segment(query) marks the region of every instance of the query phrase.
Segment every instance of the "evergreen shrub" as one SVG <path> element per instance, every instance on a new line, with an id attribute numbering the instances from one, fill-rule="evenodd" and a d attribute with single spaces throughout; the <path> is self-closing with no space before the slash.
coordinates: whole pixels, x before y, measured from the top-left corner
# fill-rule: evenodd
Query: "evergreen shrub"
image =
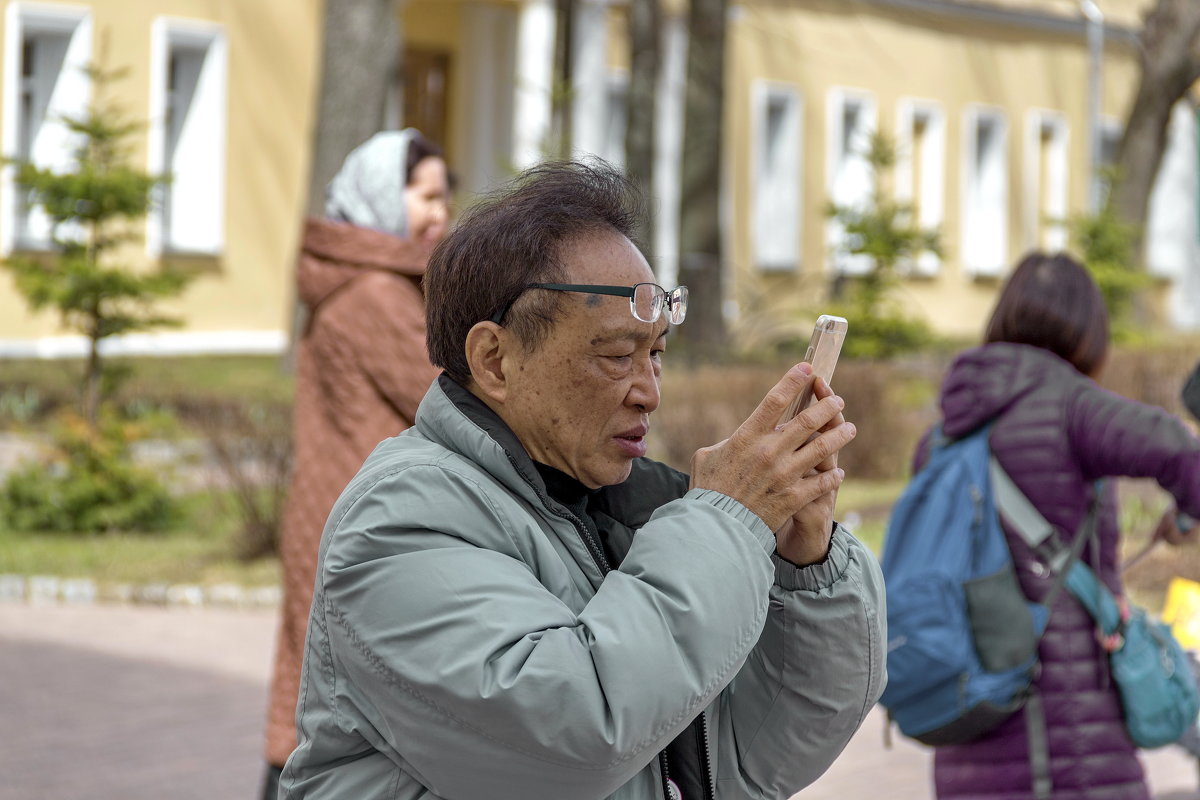
<path id="1" fill-rule="evenodd" d="M 8 527 L 17 530 L 77 534 L 98 534 L 112 532 L 157 532 L 167 530 L 180 521 L 179 506 L 155 473 L 134 464 L 129 453 L 132 437 L 127 425 L 106 415 L 97 426 L 90 426 L 77 416 L 64 417 L 53 432 L 54 452 L 48 459 L 21 467 L 9 475 L 0 491 L 0 516 Z"/>

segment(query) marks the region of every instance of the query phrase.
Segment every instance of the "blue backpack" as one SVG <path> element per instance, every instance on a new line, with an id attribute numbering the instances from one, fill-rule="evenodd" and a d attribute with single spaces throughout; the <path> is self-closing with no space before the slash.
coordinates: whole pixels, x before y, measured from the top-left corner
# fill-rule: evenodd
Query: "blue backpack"
<path id="1" fill-rule="evenodd" d="M 886 584 L 888 635 L 887 686 L 880 701 L 904 735 L 936 747 L 968 742 L 994 729 L 1023 706 L 1039 703 L 1031 686 L 1037 660 L 1037 646 L 1065 572 L 1090 534 L 1078 536 L 1070 550 L 1061 544 L 1054 530 L 1019 491 L 990 454 L 988 424 L 965 437 L 949 441 L 935 428 L 929 462 L 912 480 L 895 505 L 887 529 L 881 562 Z M 1001 523 L 1001 513 L 1056 574 L 1056 581 L 1043 604 L 1029 602 L 1020 589 Z M 1044 724 L 1039 731 L 1030 730 L 1033 741 L 1044 737 Z M 1085 524 L 1094 526 L 1096 503 Z M 1042 720 L 1040 712 L 1026 717 Z"/>

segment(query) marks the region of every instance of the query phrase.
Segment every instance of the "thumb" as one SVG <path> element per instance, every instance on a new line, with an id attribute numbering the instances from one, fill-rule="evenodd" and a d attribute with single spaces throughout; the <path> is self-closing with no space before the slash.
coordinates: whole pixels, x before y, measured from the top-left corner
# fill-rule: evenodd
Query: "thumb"
<path id="1" fill-rule="evenodd" d="M 774 429 L 782 413 L 812 379 L 812 366 L 807 363 L 799 363 L 790 368 L 777 383 L 766 395 L 746 422 L 757 428 Z"/>

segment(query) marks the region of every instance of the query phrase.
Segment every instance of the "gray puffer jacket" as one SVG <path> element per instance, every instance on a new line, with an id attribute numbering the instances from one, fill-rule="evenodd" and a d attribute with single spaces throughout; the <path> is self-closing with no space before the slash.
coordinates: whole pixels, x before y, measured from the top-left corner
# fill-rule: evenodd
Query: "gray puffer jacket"
<path id="1" fill-rule="evenodd" d="M 597 513 L 609 538 L 625 536 L 620 567 L 611 571 L 590 527 L 549 496 L 533 464 L 507 427 L 470 393 L 444 376 L 434 383 L 418 411 L 416 427 L 380 444 L 337 502 L 323 536 L 297 716 L 299 743 L 282 774 L 282 798 L 488 798 L 616 798 L 636 800 L 665 797 L 661 752 L 698 717 L 710 798 L 784 798 L 816 779 L 839 754 L 883 689 L 885 631 L 882 578 L 874 557 L 844 529 L 836 529 L 827 561 L 801 570 L 773 555 L 774 536 L 761 520 L 738 502 L 715 491 L 687 490 L 687 476 L 641 459 L 626 482 L 599 491 Z"/>

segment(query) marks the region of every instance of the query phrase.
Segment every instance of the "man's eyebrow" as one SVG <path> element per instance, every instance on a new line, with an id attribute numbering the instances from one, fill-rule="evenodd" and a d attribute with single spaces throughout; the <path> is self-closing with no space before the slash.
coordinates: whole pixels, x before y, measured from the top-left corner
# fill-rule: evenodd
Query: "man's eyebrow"
<path id="1" fill-rule="evenodd" d="M 652 336 L 647 336 L 643 328 L 627 328 L 619 329 L 608 334 L 595 337 L 590 340 L 590 344 L 594 346 L 619 341 L 638 341 L 649 340 L 653 341 L 668 336 L 671 326 L 667 326 L 660 332 Z"/>

